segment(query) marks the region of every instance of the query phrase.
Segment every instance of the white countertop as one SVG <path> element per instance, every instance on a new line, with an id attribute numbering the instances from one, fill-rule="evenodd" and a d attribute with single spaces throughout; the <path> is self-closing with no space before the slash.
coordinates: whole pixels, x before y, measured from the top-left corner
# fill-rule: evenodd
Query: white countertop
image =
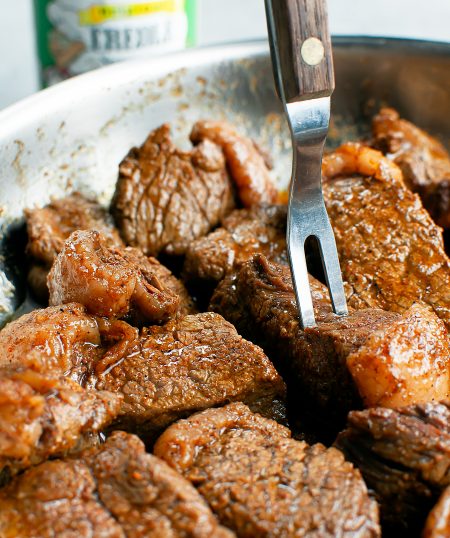
<path id="1" fill-rule="evenodd" d="M 334 35 L 377 35 L 426 39 L 450 42 L 450 0 L 357 0 L 328 0 L 331 30 Z M 32 0 L 17 0 L 11 2 L 0 0 L 3 4 L 0 19 L 0 108 L 34 92 L 38 89 L 34 30 L 32 8 Z M 200 18 L 198 26 L 198 41 L 199 45 L 262 37 L 266 35 L 264 0 L 198 0 L 200 4 Z"/>

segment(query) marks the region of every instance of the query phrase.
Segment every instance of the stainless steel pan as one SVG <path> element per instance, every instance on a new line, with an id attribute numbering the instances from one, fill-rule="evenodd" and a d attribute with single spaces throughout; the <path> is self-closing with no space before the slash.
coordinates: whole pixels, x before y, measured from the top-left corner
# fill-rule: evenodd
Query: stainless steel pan
<path id="1" fill-rule="evenodd" d="M 276 175 L 282 185 L 286 185 L 290 174 L 290 139 L 274 90 L 267 44 L 262 41 L 223 47 L 194 50 L 146 61 L 119 64 L 81 76 L 31 97 L 0 113 L 0 325 L 23 303 L 26 294 L 23 219 L 23 208 L 47 204 L 51 196 L 60 196 L 75 189 L 94 194 L 106 204 L 113 191 L 119 162 L 132 145 L 140 144 L 151 129 L 164 122 L 172 123 L 176 142 L 187 145 L 187 135 L 193 122 L 201 117 L 224 118 L 234 123 L 269 149 L 274 157 Z M 381 103 L 393 105 L 405 116 L 439 137 L 446 144 L 450 138 L 450 44 L 376 38 L 340 38 L 334 40 L 336 90 L 333 97 L 333 120 L 331 143 L 357 138 L 367 133 L 368 119 Z"/>

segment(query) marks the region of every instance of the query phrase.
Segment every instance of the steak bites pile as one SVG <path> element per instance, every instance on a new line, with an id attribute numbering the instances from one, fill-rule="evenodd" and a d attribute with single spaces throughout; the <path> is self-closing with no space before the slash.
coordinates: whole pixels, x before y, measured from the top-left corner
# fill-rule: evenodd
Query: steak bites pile
<path id="1" fill-rule="evenodd" d="M 122 432 L 116 432 L 101 446 L 85 450 L 70 458 L 45 462 L 29 470 L 14 480 L 0 493 L 0 532 L 2 536 L 45 537 L 55 536 L 100 537 L 116 538 L 154 536 L 187 536 L 195 538 L 232 538 L 234 534 L 219 525 L 204 500 L 188 482 L 157 457 L 146 453 L 143 443 L 136 437 Z"/>
<path id="2" fill-rule="evenodd" d="M 410 536 L 445 537 L 450 527 L 450 333 L 450 267 L 439 226 L 450 227 L 449 156 L 438 142 L 388 108 L 374 118 L 371 144 L 347 143 L 323 158 L 324 194 L 336 235 L 349 306 L 349 315 L 344 318 L 333 315 L 325 283 L 310 277 L 317 327 L 301 330 L 286 252 L 286 208 L 271 176 L 271 160 L 257 144 L 224 122 L 198 121 L 190 131 L 191 150 L 183 151 L 173 145 L 168 124 L 153 130 L 141 147 L 132 149 L 122 162 L 110 212 L 78 192 L 27 212 L 29 284 L 43 306 L 10 322 L 0 333 L 0 537 L 115 537 L 267 537 L 368 538 L 381 536 L 381 526 Z"/>

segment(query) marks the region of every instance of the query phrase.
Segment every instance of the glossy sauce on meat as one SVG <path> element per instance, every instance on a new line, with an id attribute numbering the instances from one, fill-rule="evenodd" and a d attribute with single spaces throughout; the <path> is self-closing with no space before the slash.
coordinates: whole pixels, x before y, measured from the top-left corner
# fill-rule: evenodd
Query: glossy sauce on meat
<path id="1" fill-rule="evenodd" d="M 83 445 L 83 436 L 94 437 L 107 426 L 119 412 L 122 396 L 104 391 L 89 391 L 67 378 L 54 378 L 29 370 L 15 372 L 1 373 L 0 384 L 0 471 L 6 467 L 11 474 L 52 457 L 64 455 L 69 451 Z"/>
<path id="2" fill-rule="evenodd" d="M 347 357 L 347 364 L 366 407 L 396 407 L 445 399 L 450 396 L 450 337 L 444 324 L 426 304 L 415 304 L 387 328 L 373 333 L 359 349 Z"/>
<path id="3" fill-rule="evenodd" d="M 178 312 L 181 300 L 171 287 L 165 285 L 165 281 L 159 278 L 163 270 L 153 270 L 159 263 L 154 259 L 149 259 L 136 249 L 126 249 L 110 248 L 97 231 L 79 231 L 72 234 L 57 257 L 49 274 L 48 283 L 50 294 L 50 305 L 56 305 L 71 302 L 82 303 L 92 315 L 115 318 L 131 317 L 138 324 L 166 322 Z M 168 270 L 166 280 L 176 280 Z M 183 288 L 180 282 L 179 288 Z"/>
<path id="4" fill-rule="evenodd" d="M 450 405 L 448 401 L 442 401 L 404 407 L 397 409 L 374 408 L 361 411 L 354 411 L 349 414 L 347 428 L 339 435 L 335 444 L 343 451 L 347 459 L 352 462 L 360 469 L 368 487 L 375 491 L 376 497 L 380 503 L 382 520 L 397 533 L 409 531 L 406 535 L 413 535 L 422 529 L 426 515 L 438 498 L 439 494 L 450 484 Z"/>
<path id="5" fill-rule="evenodd" d="M 323 188 L 327 208 L 336 239 L 343 277 L 347 284 L 347 296 L 349 305 L 356 309 L 367 308 L 380 308 L 402 313 L 419 300 L 429 304 L 450 329 L 450 261 L 445 252 L 441 229 L 436 226 L 423 206 L 417 194 L 413 194 L 404 184 L 398 167 L 376 150 L 357 144 L 346 144 L 324 159 L 323 172 L 325 180 Z"/>
<path id="6" fill-rule="evenodd" d="M 150 437 L 179 418 L 183 418 L 199 410 L 225 404 L 231 401 L 244 401 L 253 409 L 271 418 L 285 421 L 285 384 L 261 349 L 241 337 L 232 325 L 216 314 L 207 312 L 175 320 L 161 327 L 151 327 L 143 330 L 140 336 L 116 362 L 90 380 L 90 386 L 124 395 L 124 402 L 116 426 L 131 431 L 138 432 L 145 437 Z"/>
<path id="7" fill-rule="evenodd" d="M 249 207 L 267 204 L 276 203 L 278 199 L 278 193 L 271 178 L 265 157 L 253 141 L 239 134 L 233 126 L 225 122 L 213 121 L 199 121 L 194 125 L 190 136 L 191 141 L 198 144 L 206 140 L 210 140 L 222 148 L 232 177 L 237 187 L 238 194 L 243 207 Z"/>
<path id="8" fill-rule="evenodd" d="M 419 193 L 424 205 L 437 224 L 445 228 L 450 228 L 450 156 L 442 144 L 436 139 L 405 119 L 401 119 L 399 115 L 395 110 L 388 108 L 382 108 L 372 121 L 373 143 L 401 168 L 406 184 L 412 190 Z"/>
<path id="9" fill-rule="evenodd" d="M 184 265 L 184 277 L 188 279 L 218 282 L 232 270 L 236 270 L 246 261 L 252 258 L 253 254 L 264 254 L 268 259 L 287 264 L 286 237 L 287 207 L 270 205 L 247 209 L 235 210 L 222 220 L 221 226 L 206 236 L 195 241 L 188 248 Z"/>
<path id="10" fill-rule="evenodd" d="M 220 526 L 203 499 L 191 485 L 161 460 L 146 452 L 143 444 L 137 437 L 116 431 L 103 445 L 85 451 L 73 458 L 49 461 L 35 467 L 18 477 L 0 493 L 0 535 L 8 537 L 18 536 L 25 538 L 79 537 L 84 538 L 136 538 L 140 537 L 161 538 L 232 538 L 235 534 Z"/>
<path id="11" fill-rule="evenodd" d="M 84 307 L 75 303 L 51 307 L 44 309 L 36 310 L 9 323 L 0 333 L 0 369 L 14 370 L 24 368 L 28 368 L 41 372 L 59 375 L 66 375 L 77 381 L 81 381 L 91 369 L 92 365 L 99 357 L 99 349 L 101 342 L 100 332 L 96 320 L 87 314 Z"/>

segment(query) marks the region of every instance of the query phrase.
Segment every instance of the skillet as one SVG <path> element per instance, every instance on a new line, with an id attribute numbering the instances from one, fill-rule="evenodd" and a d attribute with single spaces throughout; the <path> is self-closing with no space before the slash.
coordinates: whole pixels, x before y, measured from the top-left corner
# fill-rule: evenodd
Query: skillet
<path id="1" fill-rule="evenodd" d="M 104 68 L 62 83 L 26 99 L 0 112 L 0 326 L 16 315 L 21 314 L 34 306 L 27 295 L 26 282 L 25 234 L 23 214 L 24 208 L 45 205 L 53 197 L 61 197 L 75 190 L 95 196 L 107 205 L 113 192 L 119 163 L 131 146 L 141 144 L 150 130 L 164 122 L 172 124 L 174 142 L 187 148 L 188 134 L 193 122 L 201 118 L 227 119 L 256 139 L 271 152 L 275 166 L 274 172 L 281 187 L 286 187 L 291 167 L 290 138 L 274 88 L 268 46 L 263 40 L 187 51 L 144 61 L 131 61 Z M 367 136 L 371 116 L 384 104 L 397 108 L 401 115 L 437 137 L 448 147 L 450 140 L 450 44 L 422 41 L 359 37 L 335 37 L 333 43 L 337 86 L 332 99 L 332 124 L 328 143 L 332 147 L 343 141 Z"/>

